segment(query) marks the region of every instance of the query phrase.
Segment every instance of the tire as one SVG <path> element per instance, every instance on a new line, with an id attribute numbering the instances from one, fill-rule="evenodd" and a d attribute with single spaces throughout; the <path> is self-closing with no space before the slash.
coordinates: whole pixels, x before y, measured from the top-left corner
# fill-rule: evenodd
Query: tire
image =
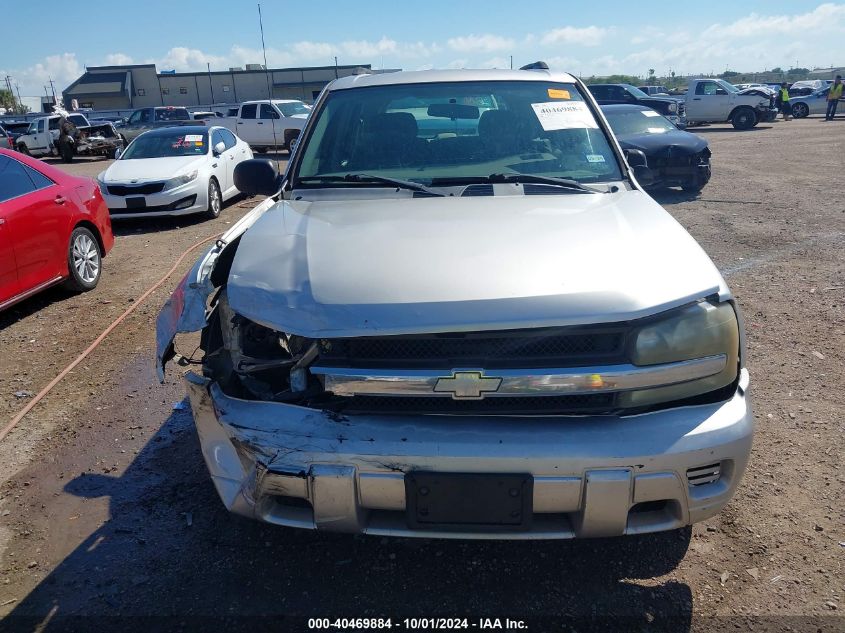
<path id="1" fill-rule="evenodd" d="M 206 214 L 210 219 L 214 219 L 218 218 L 222 209 L 223 200 L 219 185 L 215 179 L 211 178 L 209 181 L 208 190 L 208 207 Z"/>
<path id="2" fill-rule="evenodd" d="M 120 137 L 123 142 L 123 148 L 121 149 L 125 150 L 128 147 L 129 143 L 129 142 L 124 135 L 121 134 Z"/>
<path id="3" fill-rule="evenodd" d="M 799 102 L 792 105 L 792 114 L 794 118 L 806 118 L 809 114 L 809 106 L 805 103 Z"/>
<path id="4" fill-rule="evenodd" d="M 256 147 L 252 149 L 254 149 L 255 153 L 263 154 L 267 152 L 267 148 L 265 147 Z"/>
<path id="5" fill-rule="evenodd" d="M 106 159 L 113 160 L 116 158 L 116 153 L 117 149 L 116 148 L 112 148 L 112 149 L 107 150 L 105 154 L 104 155 Z"/>
<path id="6" fill-rule="evenodd" d="M 86 292 L 95 288 L 100 280 L 102 265 L 102 257 L 97 240 L 89 229 L 82 227 L 76 227 L 70 237 L 68 248 L 68 261 L 69 277 L 64 284 L 66 288 L 75 292 Z"/>
<path id="7" fill-rule="evenodd" d="M 757 123 L 757 116 L 753 109 L 746 107 L 741 107 L 734 112 L 731 118 L 731 122 L 734 128 L 738 130 L 745 130 L 753 128 Z"/>
<path id="8" fill-rule="evenodd" d="M 30 152 L 25 144 L 22 143 L 18 145 L 18 151 L 23 154 L 27 156 L 31 156 Z"/>

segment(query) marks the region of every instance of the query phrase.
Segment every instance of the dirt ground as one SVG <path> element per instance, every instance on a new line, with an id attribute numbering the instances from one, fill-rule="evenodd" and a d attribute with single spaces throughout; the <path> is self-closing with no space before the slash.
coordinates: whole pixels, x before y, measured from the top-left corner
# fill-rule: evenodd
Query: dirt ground
<path id="1" fill-rule="evenodd" d="M 271 616 L 277 630 L 288 630 L 280 616 L 339 617 L 371 616 L 567 617 L 577 631 L 593 622 L 608 630 L 725 631 L 746 630 L 845 631 L 845 472 L 842 467 L 845 400 L 845 119 L 829 123 L 812 118 L 764 125 L 744 133 L 719 125 L 693 130 L 711 142 L 715 175 L 699 197 L 667 191 L 654 196 L 692 233 L 723 271 L 745 313 L 757 432 L 750 466 L 735 498 L 719 516 L 686 530 L 633 538 L 568 542 L 448 542 L 325 535 L 260 525 L 228 514 L 217 498 L 202 461 L 178 369 L 171 369 L 166 384 L 158 385 L 152 368 L 156 311 L 196 257 L 188 256 L 179 271 L 41 402 L 0 444 L 0 612 L 0 629 L 52 631 L 69 624 L 88 631 L 127 629 L 132 616 L 150 616 L 146 630 L 161 630 L 175 623 L 185 631 L 202 621 L 209 632 L 251 616 Z M 194 243 L 222 231 L 255 204 L 254 199 L 229 205 L 217 221 L 179 219 L 115 223 L 117 239 L 98 289 L 76 297 L 54 289 L 0 314 L 0 422 L 2 426 Z M 78 160 L 68 171 L 95 176 L 107 162 Z M 548 630 L 551 621 L 539 619 L 530 630 Z"/>

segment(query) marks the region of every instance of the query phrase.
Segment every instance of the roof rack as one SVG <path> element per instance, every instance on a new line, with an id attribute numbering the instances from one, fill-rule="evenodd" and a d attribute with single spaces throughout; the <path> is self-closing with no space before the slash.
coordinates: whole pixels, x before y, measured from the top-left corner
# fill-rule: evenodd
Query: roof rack
<path id="1" fill-rule="evenodd" d="M 538 61 L 531 63 L 521 67 L 520 70 L 549 70 L 549 67 L 547 63 L 543 61 Z"/>

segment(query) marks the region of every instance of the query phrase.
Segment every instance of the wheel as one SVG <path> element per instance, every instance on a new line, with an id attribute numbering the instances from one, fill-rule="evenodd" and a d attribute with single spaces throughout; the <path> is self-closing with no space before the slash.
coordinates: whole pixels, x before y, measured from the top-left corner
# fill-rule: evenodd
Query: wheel
<path id="1" fill-rule="evenodd" d="M 208 191 L 208 208 L 206 213 L 211 219 L 215 219 L 219 216 L 222 209 L 222 197 L 218 183 L 214 178 L 211 178 L 209 182 Z"/>
<path id="2" fill-rule="evenodd" d="M 809 114 L 809 106 L 805 103 L 799 102 L 792 105 L 792 113 L 795 118 L 806 118 Z"/>
<path id="3" fill-rule="evenodd" d="M 124 151 L 129 144 L 129 142 L 124 135 L 121 134 L 120 137 L 123 142 L 123 149 Z"/>
<path id="4" fill-rule="evenodd" d="M 755 126 L 757 122 L 757 117 L 755 111 L 747 107 L 737 108 L 732 117 L 731 122 L 734 128 L 740 130 L 744 130 L 749 129 Z"/>
<path id="5" fill-rule="evenodd" d="M 112 160 L 116 158 L 116 156 L 117 148 L 113 148 L 106 151 L 105 155 L 104 155 L 106 159 L 110 159 Z"/>
<path id="6" fill-rule="evenodd" d="M 22 144 L 19 144 L 17 148 L 19 152 L 27 156 L 31 156 L 30 152 L 25 144 L 21 143 Z"/>
<path id="7" fill-rule="evenodd" d="M 101 273 L 101 255 L 97 241 L 93 234 L 89 229 L 82 227 L 76 227 L 72 233 L 69 241 L 68 252 L 68 267 L 70 275 L 64 285 L 69 289 L 76 292 L 83 292 L 91 290 L 97 286 Z"/>
<path id="8" fill-rule="evenodd" d="M 256 147 L 254 148 L 253 148 L 256 153 L 263 154 L 267 152 L 267 148 L 265 147 Z"/>

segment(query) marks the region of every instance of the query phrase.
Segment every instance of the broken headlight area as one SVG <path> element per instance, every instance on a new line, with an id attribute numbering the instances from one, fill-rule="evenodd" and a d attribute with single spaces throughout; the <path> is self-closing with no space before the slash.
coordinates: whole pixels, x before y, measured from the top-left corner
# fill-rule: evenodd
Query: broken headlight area
<path id="1" fill-rule="evenodd" d="M 205 354 L 203 361 L 203 374 L 217 382 L 227 395 L 239 398 L 305 404 L 324 392 L 321 383 L 306 370 L 317 357 L 317 346 L 311 339 L 279 332 L 248 319 L 231 310 L 224 290 L 220 295 L 216 304 L 202 333 L 201 348 Z"/>

